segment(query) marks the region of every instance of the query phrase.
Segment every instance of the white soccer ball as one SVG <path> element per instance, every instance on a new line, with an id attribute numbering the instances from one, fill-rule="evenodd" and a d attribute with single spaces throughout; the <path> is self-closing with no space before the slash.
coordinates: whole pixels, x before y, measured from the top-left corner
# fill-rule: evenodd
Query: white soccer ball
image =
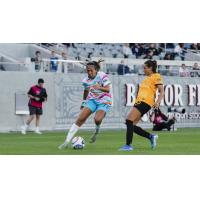
<path id="1" fill-rule="evenodd" d="M 85 142 L 83 138 L 79 136 L 77 136 L 73 138 L 71 142 L 73 148 L 76 149 L 83 149 L 85 146 Z"/>

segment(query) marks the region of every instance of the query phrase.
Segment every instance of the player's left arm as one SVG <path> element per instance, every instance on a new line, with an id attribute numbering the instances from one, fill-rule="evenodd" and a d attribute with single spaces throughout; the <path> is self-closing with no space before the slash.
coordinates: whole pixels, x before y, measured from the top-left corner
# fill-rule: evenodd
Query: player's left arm
<path id="1" fill-rule="evenodd" d="M 107 75 L 105 73 L 102 78 L 102 85 L 97 84 L 92 87 L 97 90 L 102 90 L 100 91 L 105 92 L 109 93 L 110 91 L 111 86 L 110 88 L 111 83 Z"/>
<path id="2" fill-rule="evenodd" d="M 101 85 L 97 84 L 92 87 L 96 90 L 102 90 L 100 91 L 105 92 L 109 93 L 110 91 L 110 84 L 103 86 L 99 86 Z"/>
<path id="3" fill-rule="evenodd" d="M 82 101 L 80 109 L 83 109 L 84 108 L 86 104 L 86 100 L 89 93 L 89 90 L 88 89 L 84 89 L 83 96 L 83 101 Z"/>
<path id="4" fill-rule="evenodd" d="M 157 90 L 158 88 L 159 95 L 157 100 L 153 106 L 155 108 L 159 108 L 162 98 L 163 100 L 164 94 L 164 88 L 162 84 L 158 84 L 160 85 L 157 85 Z"/>

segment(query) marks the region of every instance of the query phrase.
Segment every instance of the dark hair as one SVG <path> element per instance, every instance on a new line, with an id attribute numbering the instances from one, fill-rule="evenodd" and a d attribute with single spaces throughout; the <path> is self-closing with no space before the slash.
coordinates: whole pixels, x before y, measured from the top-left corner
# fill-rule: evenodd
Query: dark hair
<path id="1" fill-rule="evenodd" d="M 151 66 L 153 73 L 155 73 L 157 72 L 157 61 L 153 60 L 148 60 L 144 63 L 149 69 Z"/>
<path id="2" fill-rule="evenodd" d="M 40 51 L 36 51 L 35 54 L 41 53 L 40 52 Z"/>
<path id="3" fill-rule="evenodd" d="M 44 83 L 44 80 L 41 78 L 38 79 L 38 84 L 43 83 Z"/>
<path id="4" fill-rule="evenodd" d="M 86 67 L 90 65 L 93 65 L 97 72 L 100 70 L 100 63 L 104 61 L 104 60 L 99 59 L 101 60 L 97 61 L 91 61 L 87 63 Z"/>

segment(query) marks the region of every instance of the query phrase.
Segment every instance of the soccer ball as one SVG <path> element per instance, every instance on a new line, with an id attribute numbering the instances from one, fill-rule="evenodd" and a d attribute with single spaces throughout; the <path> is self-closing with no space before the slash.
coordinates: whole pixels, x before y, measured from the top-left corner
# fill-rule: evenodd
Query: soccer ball
<path id="1" fill-rule="evenodd" d="M 83 138 L 79 136 L 77 136 L 73 138 L 71 143 L 73 148 L 76 149 L 83 149 L 85 146 L 85 142 Z"/>

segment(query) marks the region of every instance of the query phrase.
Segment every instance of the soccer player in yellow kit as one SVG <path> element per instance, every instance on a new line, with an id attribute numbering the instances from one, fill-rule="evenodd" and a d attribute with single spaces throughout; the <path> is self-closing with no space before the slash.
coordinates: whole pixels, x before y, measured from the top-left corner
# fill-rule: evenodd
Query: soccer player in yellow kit
<path id="1" fill-rule="evenodd" d="M 151 134 L 144 130 L 140 127 L 135 125 L 140 121 L 140 120 L 143 115 L 149 111 L 152 107 L 155 108 L 159 108 L 160 103 L 162 99 L 164 96 L 164 91 L 163 82 L 162 78 L 160 74 L 156 72 L 157 70 L 157 62 L 155 61 L 149 60 L 144 63 L 144 72 L 147 77 L 144 79 L 139 87 L 139 89 L 135 104 L 129 113 L 126 119 L 127 132 L 126 133 L 126 145 L 125 145 L 121 148 L 118 150 L 125 151 L 130 151 L 134 149 L 131 145 L 133 138 L 133 131 L 137 134 L 150 140 L 151 145 L 152 149 L 155 149 L 158 136 L 154 134 Z M 159 92 L 159 95 L 157 100 L 155 103 L 155 99 L 157 88 Z"/>

